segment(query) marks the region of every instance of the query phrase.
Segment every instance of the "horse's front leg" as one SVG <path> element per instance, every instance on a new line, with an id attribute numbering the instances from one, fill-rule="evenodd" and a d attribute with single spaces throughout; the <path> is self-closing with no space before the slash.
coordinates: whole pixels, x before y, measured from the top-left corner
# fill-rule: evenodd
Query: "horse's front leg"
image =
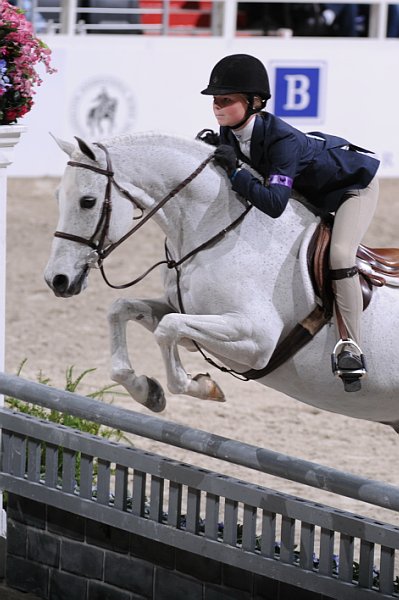
<path id="1" fill-rule="evenodd" d="M 113 381 L 121 384 L 136 401 L 155 412 L 159 412 L 164 409 L 166 403 L 163 389 L 157 381 L 144 375 L 136 375 L 129 358 L 126 336 L 127 321 L 135 321 L 153 333 L 160 321 L 168 313 L 173 309 L 164 300 L 138 300 L 119 299 L 112 304 L 108 314 L 108 320 L 110 328 L 111 350 L 111 377 Z"/>
<path id="2" fill-rule="evenodd" d="M 193 378 L 187 374 L 181 362 L 177 346 L 188 339 L 197 343 L 215 356 L 226 359 L 228 363 L 235 365 L 245 371 L 245 365 L 256 365 L 258 360 L 268 360 L 269 356 L 262 350 L 257 342 L 252 323 L 249 319 L 235 315 L 189 315 L 175 313 L 164 316 L 154 333 L 163 355 L 167 374 L 167 382 L 169 390 L 173 393 L 181 393 L 208 400 L 225 401 L 224 394 L 218 385 L 207 375 L 200 374 Z"/>

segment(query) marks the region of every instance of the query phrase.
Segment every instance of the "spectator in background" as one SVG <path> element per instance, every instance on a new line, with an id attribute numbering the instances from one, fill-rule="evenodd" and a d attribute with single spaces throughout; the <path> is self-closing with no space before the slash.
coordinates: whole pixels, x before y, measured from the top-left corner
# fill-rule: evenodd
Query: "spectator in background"
<path id="1" fill-rule="evenodd" d="M 399 37 L 399 4 L 389 5 L 388 10 L 388 21 L 387 38 L 395 38 Z"/>
<path id="2" fill-rule="evenodd" d="M 79 0 L 78 7 L 91 9 L 95 8 L 100 11 L 96 13 L 81 13 L 78 18 L 83 21 L 88 25 L 99 25 L 103 27 L 99 28 L 87 29 L 87 33 L 116 34 L 114 33 L 131 35 L 132 34 L 141 34 L 142 31 L 133 27 L 120 28 L 118 29 L 117 25 L 127 26 L 131 25 L 134 26 L 140 24 L 140 15 L 127 13 L 123 14 L 118 12 L 113 13 L 101 12 L 101 8 L 107 10 L 111 8 L 126 10 L 139 8 L 139 4 L 138 0 Z M 111 27 L 109 29 L 105 28 L 107 24 Z"/>
<path id="3" fill-rule="evenodd" d="M 290 28 L 295 36 L 332 36 L 353 37 L 364 34 L 365 28 L 362 24 L 367 16 L 362 13 L 358 4 L 341 4 L 273 3 L 261 2 L 255 3 L 243 2 L 238 4 L 239 12 L 239 26 L 242 21 L 248 29 L 259 29 L 266 35 L 283 28 Z"/>
<path id="4" fill-rule="evenodd" d="M 325 35 L 347 37 L 355 37 L 358 35 L 357 24 L 357 20 L 359 15 L 358 4 L 325 4 L 320 6 L 320 12 L 321 26 L 325 26 Z"/>
<path id="5" fill-rule="evenodd" d="M 246 2 L 240 2 L 238 5 L 238 10 L 237 29 L 243 29 L 256 30 L 265 35 L 269 34 L 281 28 L 286 28 L 293 29 L 293 20 L 292 5 L 284 3 L 270 3 L 260 2 L 256 3 Z"/>

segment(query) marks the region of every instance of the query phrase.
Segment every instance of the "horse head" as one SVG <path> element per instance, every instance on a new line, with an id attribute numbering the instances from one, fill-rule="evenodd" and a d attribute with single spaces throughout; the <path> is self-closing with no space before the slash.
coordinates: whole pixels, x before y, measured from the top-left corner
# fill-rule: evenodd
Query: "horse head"
<path id="1" fill-rule="evenodd" d="M 242 202 L 237 200 L 233 206 L 229 206 L 229 199 L 232 193 L 224 172 L 211 163 L 212 151 L 208 145 L 194 140 L 179 140 L 171 136 L 159 135 L 149 133 L 122 136 L 100 143 L 90 143 L 76 137 L 77 145 L 53 137 L 58 145 L 67 155 L 69 159 L 58 190 L 59 220 L 51 254 L 45 272 L 45 280 L 56 295 L 66 297 L 81 293 L 86 285 L 89 269 L 104 258 L 112 247 L 131 232 L 135 208 L 139 208 L 146 219 L 151 216 L 164 231 L 168 239 L 169 246 L 174 253 L 181 254 L 192 248 L 192 244 L 201 243 L 204 231 L 217 232 L 219 227 L 223 229 L 232 217 L 242 212 Z M 204 176 L 201 172 L 209 165 Z M 203 230 L 198 230 L 199 221 Z"/>
<path id="2" fill-rule="evenodd" d="M 59 208 L 59 220 L 49 260 L 45 272 L 45 280 L 57 296 L 68 297 L 78 294 L 86 287 L 89 270 L 97 262 L 99 250 L 120 239 L 133 221 L 135 208 L 140 205 L 131 199 L 126 200 L 128 185 L 113 185 L 113 173 L 102 148 L 76 137 L 78 146 L 53 136 L 57 144 L 68 156 L 69 160 L 56 194 Z M 112 218 L 112 210 L 118 211 L 118 219 Z"/>

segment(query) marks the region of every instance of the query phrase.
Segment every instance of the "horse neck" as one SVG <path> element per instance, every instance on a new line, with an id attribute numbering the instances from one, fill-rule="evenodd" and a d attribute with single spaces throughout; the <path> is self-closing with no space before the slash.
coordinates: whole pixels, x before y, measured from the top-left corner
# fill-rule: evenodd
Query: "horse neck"
<path id="1" fill-rule="evenodd" d="M 242 200 L 232 191 L 230 182 L 221 170 L 211 162 L 205 169 L 177 194 L 172 197 L 153 217 L 168 239 L 168 246 L 176 259 L 202 244 L 227 227 L 245 210 Z M 120 152 L 120 161 L 123 167 L 124 176 L 133 186 L 137 197 L 147 213 L 158 204 L 196 169 L 212 152 L 212 148 L 194 141 L 180 139 L 169 136 L 147 135 L 137 139 L 133 138 Z M 287 237 L 289 231 L 293 239 L 293 245 L 297 244 L 305 229 L 315 218 L 303 206 L 296 203 L 291 207 L 278 219 L 272 219 L 254 208 L 245 226 L 241 229 L 240 236 L 244 236 L 249 244 L 258 246 L 259 252 L 263 252 L 270 238 L 278 241 L 276 245 L 290 243 Z"/>
<path id="2" fill-rule="evenodd" d="M 212 148 L 198 142 L 166 136 L 145 136 L 136 142 L 133 139 L 124 159 L 124 175 L 135 188 L 135 195 L 147 212 L 153 209 L 167 196 L 171 195 L 170 199 L 152 218 L 161 227 L 171 246 L 179 253 L 192 248 L 194 244 L 204 241 L 204 231 L 212 234 L 226 226 L 229 222 L 230 217 L 223 218 L 223 213 L 229 210 L 229 201 L 232 193 L 226 178 L 211 163 L 178 193 L 173 194 L 177 187 L 190 176 L 212 152 Z M 236 209 L 230 209 L 238 214 L 242 208 L 238 201 Z M 134 169 L 130 168 L 133 163 Z"/>

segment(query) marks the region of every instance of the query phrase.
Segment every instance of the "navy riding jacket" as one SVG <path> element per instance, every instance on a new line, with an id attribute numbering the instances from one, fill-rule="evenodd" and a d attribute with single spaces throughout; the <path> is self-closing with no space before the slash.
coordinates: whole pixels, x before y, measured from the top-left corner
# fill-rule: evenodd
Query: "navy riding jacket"
<path id="1" fill-rule="evenodd" d="M 239 144 L 231 129 L 227 127 L 220 127 L 220 144 L 229 144 L 234 148 L 239 159 L 251 165 L 264 179 L 264 183 L 255 177 L 244 168 L 236 172 L 232 182 L 233 189 L 259 209 L 274 218 L 279 217 L 285 209 L 291 194 L 291 187 L 301 193 L 309 203 L 313 205 L 321 212 L 335 212 L 345 200 L 347 191 L 366 188 L 375 175 L 379 166 L 379 160 L 370 156 L 370 152 L 354 145 L 342 138 L 318 132 L 305 134 L 272 114 L 263 111 L 256 116 L 250 144 L 250 160 L 241 153 Z"/>

